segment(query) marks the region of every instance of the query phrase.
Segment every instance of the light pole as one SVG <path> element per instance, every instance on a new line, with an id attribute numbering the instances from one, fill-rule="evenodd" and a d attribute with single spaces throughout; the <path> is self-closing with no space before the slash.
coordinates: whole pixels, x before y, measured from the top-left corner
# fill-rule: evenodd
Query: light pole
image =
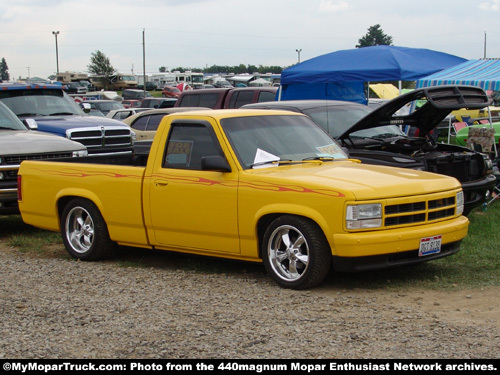
<path id="1" fill-rule="evenodd" d="M 58 37 L 59 31 L 52 31 L 52 33 L 55 37 L 56 53 L 56 57 L 57 75 L 59 74 L 59 70 L 58 53 Z"/>
<path id="2" fill-rule="evenodd" d="M 296 49 L 296 51 L 298 54 L 298 63 L 300 63 L 300 54 L 302 50 L 303 49 Z"/>

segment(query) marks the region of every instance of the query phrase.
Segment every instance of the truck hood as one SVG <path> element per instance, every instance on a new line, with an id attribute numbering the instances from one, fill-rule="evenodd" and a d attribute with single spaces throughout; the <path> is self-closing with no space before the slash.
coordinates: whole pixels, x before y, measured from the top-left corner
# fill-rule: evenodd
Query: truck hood
<path id="1" fill-rule="evenodd" d="M 260 180 L 260 177 L 273 180 L 272 184 L 280 185 L 284 189 L 304 189 L 318 192 L 328 195 L 342 194 L 346 196 L 353 194 L 355 199 L 362 200 L 392 198 L 402 196 L 420 195 L 461 188 L 460 184 L 456 179 L 443 175 L 407 169 L 363 164 L 351 161 L 332 161 L 332 162 L 296 164 L 269 168 L 246 170 Z"/>
<path id="2" fill-rule="evenodd" d="M 455 85 L 431 87 L 417 89 L 403 95 L 399 96 L 374 110 L 361 119 L 339 136 L 339 139 L 345 139 L 352 133 L 361 130 L 373 128 L 385 125 L 406 125 L 416 127 L 420 130 L 420 135 L 424 136 L 428 134 L 453 111 L 464 108 L 469 109 L 481 109 L 489 106 L 489 100 L 487 95 L 484 90 L 478 87 Z M 414 101 L 421 101 L 424 103 L 416 109 L 407 115 L 398 115 L 397 112 L 404 106 L 411 106 Z"/>
<path id="3" fill-rule="evenodd" d="M 87 148 L 79 143 L 57 136 L 48 134 L 44 134 L 27 130 L 26 131 L 20 130 L 0 130 L 0 141 L 3 145 L 0 149 L 0 155 L 21 155 L 60 152 L 70 152 L 75 151 L 84 150 Z"/>
<path id="4" fill-rule="evenodd" d="M 77 128 L 100 127 L 104 126 L 107 127 L 116 127 L 130 129 L 129 126 L 117 120 L 93 116 L 47 116 L 43 117 L 38 117 L 34 118 L 37 124 L 38 130 L 45 132 L 56 134 L 66 134 L 66 130 Z"/>

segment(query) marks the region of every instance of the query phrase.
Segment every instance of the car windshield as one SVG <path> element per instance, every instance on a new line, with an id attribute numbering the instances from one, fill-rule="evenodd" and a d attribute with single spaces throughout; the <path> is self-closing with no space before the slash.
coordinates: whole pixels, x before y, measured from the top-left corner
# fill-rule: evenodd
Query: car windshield
<path id="1" fill-rule="evenodd" d="M 350 105 L 346 104 L 341 106 L 323 106 L 305 109 L 302 111 L 310 117 L 311 117 L 314 122 L 319 125 L 333 137 L 337 138 L 346 131 L 359 120 L 372 111 L 368 106 L 354 105 Z"/>
<path id="2" fill-rule="evenodd" d="M 24 90 L 6 90 L 0 91 L 0 100 L 6 105 L 19 117 L 45 116 L 65 114 L 70 115 L 84 115 L 84 113 L 70 97 L 62 90 L 54 89 Z"/>
<path id="3" fill-rule="evenodd" d="M 278 165 L 277 161 L 299 161 L 319 159 L 332 160 L 349 158 L 343 150 L 332 138 L 305 116 L 281 115 L 274 116 L 256 116 L 229 118 L 223 119 L 221 123 L 225 133 L 231 144 L 241 164 L 244 169 L 254 168 L 262 166 Z"/>
<path id="4" fill-rule="evenodd" d="M 408 136 L 397 126 L 395 125 L 384 125 L 386 126 L 381 126 L 373 128 L 361 130 L 351 133 L 348 137 L 355 138 L 383 138 L 404 137 Z"/>
<path id="5" fill-rule="evenodd" d="M 0 130 L 6 129 L 17 130 L 27 130 L 27 129 L 21 121 L 2 103 L 0 101 Z"/>

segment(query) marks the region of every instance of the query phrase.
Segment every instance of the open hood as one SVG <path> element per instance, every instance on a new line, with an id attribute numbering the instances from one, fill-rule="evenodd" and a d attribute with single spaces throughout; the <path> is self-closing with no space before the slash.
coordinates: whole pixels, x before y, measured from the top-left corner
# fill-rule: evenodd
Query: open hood
<path id="1" fill-rule="evenodd" d="M 489 105 L 489 100 L 487 94 L 480 87 L 469 86 L 451 85 L 447 86 L 430 87 L 417 89 L 406 94 L 396 97 L 368 114 L 339 136 L 339 139 L 347 138 L 351 133 L 361 130 L 387 125 L 404 125 L 416 127 L 420 130 L 421 136 L 425 136 L 430 132 L 453 111 L 464 108 L 469 109 L 481 109 Z M 403 106 L 412 106 L 416 108 L 411 114 L 403 115 L 399 115 L 398 112 Z M 415 101 L 423 101 L 421 102 L 411 103 Z"/>

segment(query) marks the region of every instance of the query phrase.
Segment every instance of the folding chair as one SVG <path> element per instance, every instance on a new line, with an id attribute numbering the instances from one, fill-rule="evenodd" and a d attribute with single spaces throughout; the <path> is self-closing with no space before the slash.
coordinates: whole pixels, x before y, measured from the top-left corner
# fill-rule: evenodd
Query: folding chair
<path id="1" fill-rule="evenodd" d="M 469 125 L 465 122 L 454 122 L 452 125 L 456 135 L 460 129 L 467 127 Z"/>
<path id="2" fill-rule="evenodd" d="M 474 127 L 470 127 L 468 136 L 466 144 L 468 148 L 472 150 L 489 154 L 492 153 L 492 149 L 495 143 L 495 129 L 490 127 L 484 127 L 478 128 Z"/>

